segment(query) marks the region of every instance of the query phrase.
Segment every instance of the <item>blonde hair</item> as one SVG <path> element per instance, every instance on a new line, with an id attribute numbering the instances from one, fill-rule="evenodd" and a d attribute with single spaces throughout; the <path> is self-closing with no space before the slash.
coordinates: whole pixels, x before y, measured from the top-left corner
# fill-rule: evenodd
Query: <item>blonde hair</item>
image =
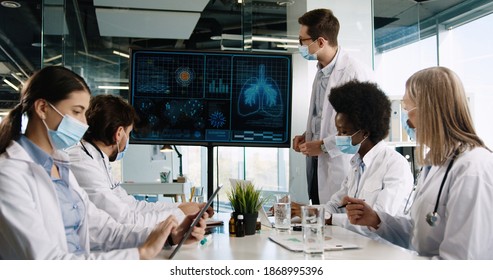
<path id="1" fill-rule="evenodd" d="M 442 165 L 458 149 L 459 153 L 474 147 L 485 147 L 484 143 L 476 134 L 467 101 L 464 88 L 457 74 L 445 67 L 431 67 L 417 72 L 410 77 L 406 83 L 406 91 L 411 100 L 415 103 L 418 116 L 416 126 L 416 132 L 418 148 L 418 160 L 420 164 L 433 165 Z M 430 150 L 426 153 L 427 147 Z"/>

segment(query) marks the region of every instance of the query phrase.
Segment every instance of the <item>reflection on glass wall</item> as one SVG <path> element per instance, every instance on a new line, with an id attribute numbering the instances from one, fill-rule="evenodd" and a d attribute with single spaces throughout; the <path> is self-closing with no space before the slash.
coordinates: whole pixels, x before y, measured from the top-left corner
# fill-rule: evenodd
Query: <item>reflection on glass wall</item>
<path id="1" fill-rule="evenodd" d="M 288 149 L 253 148 L 245 148 L 245 153 L 246 161 L 245 165 L 246 173 L 246 178 L 254 180 L 263 190 L 278 191 L 288 191 L 288 181 L 287 177 L 289 173 L 286 169 L 288 166 Z"/>
<path id="2" fill-rule="evenodd" d="M 389 51 L 375 54 L 375 66 L 374 68 L 379 86 L 383 89 L 386 94 L 394 98 L 401 98 L 404 94 L 404 89 L 405 81 L 416 71 L 427 67 L 436 66 L 437 60 L 436 35 L 423 40 Z"/>
<path id="3" fill-rule="evenodd" d="M 430 1 L 426 4 L 418 4 L 403 11 L 403 17 L 414 16 L 416 24 L 398 28 L 390 24 L 379 28 L 375 23 L 375 41 L 376 48 L 375 59 L 375 70 L 377 74 L 377 81 L 387 94 L 396 98 L 401 98 L 404 93 L 404 86 L 407 78 L 420 69 L 438 65 L 449 67 L 459 75 L 465 87 L 477 132 L 490 148 L 493 144 L 489 112 L 493 103 L 493 85 L 490 68 L 493 63 L 493 40 L 487 33 L 493 24 L 493 2 L 480 0 L 472 1 Z M 438 2 L 453 4 L 446 9 L 433 14 L 429 14 L 431 5 L 438 5 Z M 375 0 L 375 9 L 382 8 L 377 5 L 386 1 Z"/>
<path id="4" fill-rule="evenodd" d="M 485 34 L 493 25 L 493 14 L 484 17 L 458 27 L 447 31 L 449 34 L 443 35 L 444 38 L 441 49 L 440 65 L 448 67 L 455 71 L 461 79 L 468 95 L 475 125 L 478 134 L 485 142 L 488 147 L 493 148 L 493 132 L 491 128 L 491 104 L 493 104 L 493 81 L 491 68 L 493 64 L 493 38 Z"/>
<path id="5" fill-rule="evenodd" d="M 485 104 L 491 104 L 492 86 L 488 66 L 492 64 L 492 39 L 483 33 L 493 25 L 491 16 L 480 18 L 493 11 L 493 2 L 485 0 L 468 0 L 428 1 L 424 2 L 392 0 L 374 0 L 374 24 L 375 68 L 379 84 L 390 96 L 402 96 L 405 80 L 417 70 L 438 64 L 448 66 L 457 71 L 464 81 L 474 110 L 476 124 L 480 133 L 487 133 L 486 125 L 480 121 L 488 118 L 481 113 Z M 42 65 L 65 65 L 85 78 L 94 94 L 109 93 L 128 97 L 128 48 L 163 49 L 212 50 L 220 51 L 229 48 L 243 49 L 242 6 L 235 0 L 205 1 L 202 11 L 189 12 L 199 14 L 197 21 L 193 23 L 189 34 L 183 38 L 139 37 L 127 37 L 107 31 L 106 27 L 111 27 L 101 16 L 102 7 L 95 7 L 93 1 L 75 1 L 56 0 L 43 2 L 42 39 Z M 220 147 L 217 156 L 219 181 L 226 184 L 229 177 L 255 178 L 259 185 L 289 187 L 286 149 Z M 248 1 L 251 5 L 251 12 L 248 16 L 248 28 L 252 35 L 252 49 L 284 52 L 289 42 L 280 42 L 269 38 L 286 38 L 287 7 L 278 5 L 278 1 Z M 189 173 L 195 184 L 206 185 L 204 148 L 184 149 L 184 171 Z M 104 7 L 106 14 L 125 10 L 130 21 L 132 13 L 164 13 L 165 11 L 138 8 Z M 142 31 L 159 31 L 164 28 L 178 29 L 174 24 L 151 25 L 143 23 L 137 27 Z M 488 143 L 493 143 L 493 137 L 482 135 Z M 112 31 L 123 31 L 119 26 L 113 26 Z"/>
<path id="6" fill-rule="evenodd" d="M 406 3 L 400 1 L 399 5 L 393 7 L 393 9 L 388 9 L 389 1 L 384 1 L 374 0 L 374 9 L 376 14 L 381 16 L 376 16 L 374 19 L 374 39 L 375 51 L 377 54 L 409 44 L 420 40 L 420 12 L 423 8 L 422 5 L 409 1 Z"/>
<path id="7" fill-rule="evenodd" d="M 43 4 L 43 61 L 42 66 L 55 65 L 64 65 L 80 75 L 86 80 L 93 94 L 100 94 L 104 93 L 122 95 L 124 99 L 128 97 L 128 73 L 121 72 L 128 67 L 128 59 L 111 50 L 114 44 L 94 33 L 94 27 L 90 26 L 91 22 L 95 19 L 94 8 L 90 10 L 87 3 L 79 3 L 75 1 L 68 1 L 58 0 Z"/>
<path id="8" fill-rule="evenodd" d="M 249 34 L 248 39 L 252 39 L 252 35 L 256 36 L 254 41 L 250 43 L 253 49 L 260 49 L 285 52 L 286 48 L 279 46 L 279 42 L 267 40 L 263 37 L 286 37 L 286 5 L 280 5 L 275 1 L 244 1 L 243 6 L 237 1 L 197 1 L 197 10 L 185 13 L 175 21 L 167 22 L 166 20 L 173 17 L 174 13 L 166 8 L 166 3 L 151 7 L 140 7 L 138 3 L 127 3 L 129 7 L 121 7 L 124 3 L 113 3 L 114 7 L 99 7 L 91 1 L 77 1 L 55 0 L 43 2 L 42 6 L 43 14 L 43 66 L 54 65 L 64 65 L 84 77 L 90 87 L 93 94 L 116 94 L 128 99 L 128 89 L 129 63 L 128 58 L 129 48 L 157 49 L 218 50 L 234 49 L 243 50 L 244 43 L 242 35 Z M 219 148 L 220 174 L 220 182 L 227 182 L 228 177 L 243 177 L 246 169 L 254 176 L 261 173 L 254 164 L 245 168 L 245 156 L 243 148 Z M 183 152 L 183 171 L 195 185 L 207 186 L 205 173 L 206 167 L 204 163 L 206 155 L 201 147 L 184 147 Z M 279 185 L 277 170 L 284 172 L 282 177 L 285 182 L 286 167 L 279 168 L 277 163 L 279 151 L 274 148 L 260 150 L 277 156 L 269 157 L 266 168 L 277 174 L 264 184 Z M 138 32 L 130 36 L 130 30 L 123 28 L 125 21 L 118 24 L 111 22 L 111 16 L 122 12 L 126 21 L 137 20 L 135 27 Z M 145 35 L 154 32 L 160 33 L 165 29 L 178 32 L 174 36 Z M 152 24 L 150 20 L 156 14 L 160 24 Z M 118 162 L 113 166 L 113 170 L 121 170 Z M 187 25 L 191 26 L 188 34 L 184 34 Z M 255 148 L 249 148 L 253 153 L 258 154 Z M 175 27 L 176 22 L 180 22 L 180 28 Z M 116 171 L 115 177 L 121 177 L 120 173 Z M 199 2 L 204 3 L 200 12 Z M 282 160 L 281 165 L 287 164 Z M 265 179 L 259 178 L 260 183 Z"/>

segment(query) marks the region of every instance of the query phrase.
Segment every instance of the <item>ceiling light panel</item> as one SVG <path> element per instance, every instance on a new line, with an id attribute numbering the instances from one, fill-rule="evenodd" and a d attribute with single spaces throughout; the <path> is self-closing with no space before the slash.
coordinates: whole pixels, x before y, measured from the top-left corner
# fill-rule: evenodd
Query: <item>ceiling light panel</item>
<path id="1" fill-rule="evenodd" d="M 210 0 L 191 0 L 169 1 L 143 0 L 136 1 L 134 0 L 94 0 L 94 6 L 98 7 L 109 7 L 128 8 L 141 9 L 162 10 L 185 11 L 189 11 L 202 12 L 209 1 Z"/>
<path id="2" fill-rule="evenodd" d="M 43 35 L 65 35 L 69 34 L 63 6 L 46 6 L 43 11 L 44 12 L 43 25 Z"/>
<path id="3" fill-rule="evenodd" d="M 200 17 L 200 13 L 176 12 L 141 10 L 127 10 L 113 9 L 97 8 L 96 13 L 100 34 L 102 36 L 141 38 L 183 39 L 189 39 Z"/>
<path id="4" fill-rule="evenodd" d="M 9 66 L 8 68 L 7 62 L 0 62 L 0 75 L 7 75 L 11 73 L 12 72 L 10 68 Z"/>

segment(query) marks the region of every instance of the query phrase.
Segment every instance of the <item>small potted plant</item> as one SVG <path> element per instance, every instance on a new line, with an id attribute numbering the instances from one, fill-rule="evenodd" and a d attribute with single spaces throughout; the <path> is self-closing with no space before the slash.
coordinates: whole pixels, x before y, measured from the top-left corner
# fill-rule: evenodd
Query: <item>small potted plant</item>
<path id="1" fill-rule="evenodd" d="M 261 197 L 261 190 L 255 188 L 254 184 L 250 183 L 243 184 L 239 182 L 232 186 L 231 191 L 227 195 L 233 209 L 234 213 L 235 221 L 237 215 L 241 214 L 244 216 L 245 224 L 245 235 L 251 235 L 255 234 L 256 223 L 258 215 L 258 211 L 262 206 L 267 199 Z"/>

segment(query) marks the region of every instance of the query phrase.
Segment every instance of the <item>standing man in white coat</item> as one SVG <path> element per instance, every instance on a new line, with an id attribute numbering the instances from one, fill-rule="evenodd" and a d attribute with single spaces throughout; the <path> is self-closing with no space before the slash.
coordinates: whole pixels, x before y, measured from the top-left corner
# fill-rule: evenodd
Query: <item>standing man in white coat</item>
<path id="1" fill-rule="evenodd" d="M 367 66 L 350 57 L 338 44 L 339 22 L 330 9 L 316 9 L 306 13 L 297 20 L 301 26 L 299 33 L 299 52 L 306 60 L 318 60 L 317 68 L 318 70 L 313 83 L 308 119 L 306 131 L 301 135 L 296 135 L 293 140 L 293 149 L 306 155 L 308 190 L 309 198 L 313 204 L 325 204 L 340 187 L 343 180 L 346 176 L 349 164 L 350 156 L 342 154 L 335 145 L 335 136 L 337 132 L 335 125 L 335 113 L 327 98 L 332 88 L 354 79 L 361 81 L 372 80 L 373 76 L 371 69 Z"/>

